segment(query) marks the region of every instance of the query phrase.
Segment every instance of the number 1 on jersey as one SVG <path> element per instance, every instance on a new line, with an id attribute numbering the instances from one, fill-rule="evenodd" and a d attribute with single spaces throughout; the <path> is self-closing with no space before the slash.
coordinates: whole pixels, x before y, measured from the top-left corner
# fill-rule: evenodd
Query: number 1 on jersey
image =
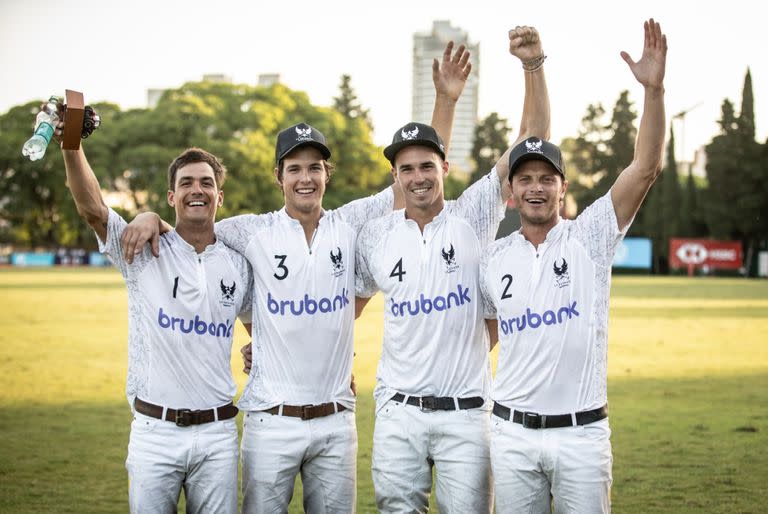
<path id="1" fill-rule="evenodd" d="M 179 280 L 179 276 L 176 276 L 174 280 L 173 292 L 172 293 L 173 298 L 176 298 L 177 294 L 178 284 Z"/>
<path id="2" fill-rule="evenodd" d="M 393 277 L 397 277 L 399 282 L 403 282 L 403 276 L 407 273 L 403 270 L 402 265 L 402 258 L 400 258 L 392 270 L 389 276 L 395 278 Z"/>

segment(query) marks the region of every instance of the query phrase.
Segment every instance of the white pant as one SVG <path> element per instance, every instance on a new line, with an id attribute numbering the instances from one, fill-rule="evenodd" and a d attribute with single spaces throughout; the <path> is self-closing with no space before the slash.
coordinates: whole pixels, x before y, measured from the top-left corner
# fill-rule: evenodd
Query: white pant
<path id="1" fill-rule="evenodd" d="M 432 481 L 432 467 L 436 467 L 436 497 L 439 511 L 443 514 L 491 512 L 493 502 L 493 495 L 489 454 L 490 433 L 488 411 L 479 409 L 422 412 L 418 407 L 390 400 L 377 411 L 373 442 L 372 471 L 377 506 L 380 511 L 388 513 L 395 512 L 419 513 L 427 512 Z"/>
<path id="2" fill-rule="evenodd" d="M 541 429 L 531 429 L 493 415 L 491 419 L 491 457 L 496 495 L 496 509 L 499 514 L 524 512 L 533 514 L 550 513 L 553 501 L 555 513 L 610 513 L 610 491 L 612 480 L 612 458 L 608 418 L 582 426 Z"/>
<path id="3" fill-rule="evenodd" d="M 243 466 L 243 513 L 286 513 L 292 497 L 296 475 L 301 472 L 304 497 L 303 502 L 305 512 L 312 514 L 339 513 L 350 513 L 355 511 L 356 499 L 356 476 L 357 436 L 354 411 L 347 410 L 326 416 L 309 420 L 254 411 L 245 413 L 241 446 Z"/>
<path id="4" fill-rule="evenodd" d="M 181 489 L 184 488 L 187 508 L 187 513 L 237 513 L 238 433 L 235 418 L 180 428 L 172 422 L 157 419 L 136 413 L 132 422 L 126 465 L 129 476 L 129 504 L 131 513 L 176 513 Z"/>

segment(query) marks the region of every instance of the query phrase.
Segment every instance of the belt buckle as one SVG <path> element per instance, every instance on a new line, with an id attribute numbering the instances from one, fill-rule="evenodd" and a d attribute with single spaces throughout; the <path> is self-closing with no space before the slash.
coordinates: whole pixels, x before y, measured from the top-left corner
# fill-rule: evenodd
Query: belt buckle
<path id="1" fill-rule="evenodd" d="M 180 427 L 184 427 L 192 425 L 192 413 L 191 409 L 176 409 L 175 424 Z"/>
<path id="2" fill-rule="evenodd" d="M 419 407 L 421 411 L 426 412 L 431 412 L 436 410 L 436 397 L 432 396 L 428 396 L 424 397 L 419 397 Z"/>
<path id="3" fill-rule="evenodd" d="M 301 408 L 301 419 L 304 420 L 309 420 L 314 418 L 311 417 L 311 410 L 313 406 L 314 405 L 307 404 L 309 405 L 303 405 L 299 408 Z"/>
<path id="4" fill-rule="evenodd" d="M 538 413 L 530 412 L 523 412 L 522 422 L 523 427 L 533 429 L 540 429 L 542 426 L 542 417 Z"/>

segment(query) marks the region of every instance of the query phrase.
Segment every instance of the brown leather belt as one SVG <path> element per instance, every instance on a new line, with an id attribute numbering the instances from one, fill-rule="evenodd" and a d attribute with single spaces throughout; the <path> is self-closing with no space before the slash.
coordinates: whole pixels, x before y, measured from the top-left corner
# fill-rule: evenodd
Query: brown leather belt
<path id="1" fill-rule="evenodd" d="M 324 404 L 299 406 L 285 405 L 279 405 L 263 411 L 269 414 L 301 418 L 303 421 L 326 416 L 347 410 L 345 406 L 341 404 L 333 402 L 323 403 Z M 282 412 L 279 410 L 282 406 Z"/>
<path id="2" fill-rule="evenodd" d="M 169 408 L 165 409 L 165 416 L 163 419 L 163 407 L 145 402 L 137 397 L 134 401 L 134 407 L 136 411 L 144 415 L 167 421 L 173 422 L 178 426 L 186 426 L 203 424 L 215 421 L 216 419 L 221 420 L 231 419 L 237 415 L 239 411 L 231 402 L 215 409 L 200 410 L 180 409 L 173 409 Z"/>

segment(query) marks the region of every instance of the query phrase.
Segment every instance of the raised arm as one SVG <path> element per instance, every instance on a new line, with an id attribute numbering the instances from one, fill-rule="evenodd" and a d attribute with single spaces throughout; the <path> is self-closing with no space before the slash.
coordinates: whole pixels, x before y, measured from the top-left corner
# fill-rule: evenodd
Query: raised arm
<path id="1" fill-rule="evenodd" d="M 436 96 L 431 125 L 441 137 L 445 146 L 446 156 L 450 145 L 456 105 L 463 91 L 472 67 L 470 60 L 470 52 L 461 44 L 454 53 L 454 42 L 450 41 L 445 48 L 441 62 L 436 57 L 433 61 L 432 73 Z"/>
<path id="2" fill-rule="evenodd" d="M 497 162 L 496 167 L 499 178 L 503 184 L 507 184 L 509 154 L 512 148 L 521 141 L 532 136 L 547 140 L 550 136 L 550 105 L 543 64 L 546 57 L 543 51 L 541 39 L 536 29 L 532 27 L 519 26 L 509 32 L 509 53 L 521 60 L 524 73 L 525 88 L 523 109 L 518 137 L 512 146 L 508 148 Z M 504 188 L 507 193 L 509 188 Z"/>
<path id="3" fill-rule="evenodd" d="M 101 189 L 97 179 L 85 156 L 82 146 L 77 150 L 62 150 L 66 170 L 67 184 L 75 202 L 78 213 L 94 230 L 102 241 L 106 241 L 107 235 L 108 209 L 101 195 Z M 60 137 L 64 123 L 60 123 L 56 130 L 56 135 Z"/>
<path id="4" fill-rule="evenodd" d="M 621 51 L 621 56 L 628 65 L 634 76 L 644 88 L 644 105 L 637 137 L 633 161 L 619 176 L 610 192 L 620 231 L 624 229 L 636 214 L 649 189 L 661 171 L 665 133 L 664 81 L 667 47 L 666 37 L 661 31 L 660 24 L 651 19 L 644 23 L 644 47 L 640 61 L 634 62 L 626 52 Z"/>

